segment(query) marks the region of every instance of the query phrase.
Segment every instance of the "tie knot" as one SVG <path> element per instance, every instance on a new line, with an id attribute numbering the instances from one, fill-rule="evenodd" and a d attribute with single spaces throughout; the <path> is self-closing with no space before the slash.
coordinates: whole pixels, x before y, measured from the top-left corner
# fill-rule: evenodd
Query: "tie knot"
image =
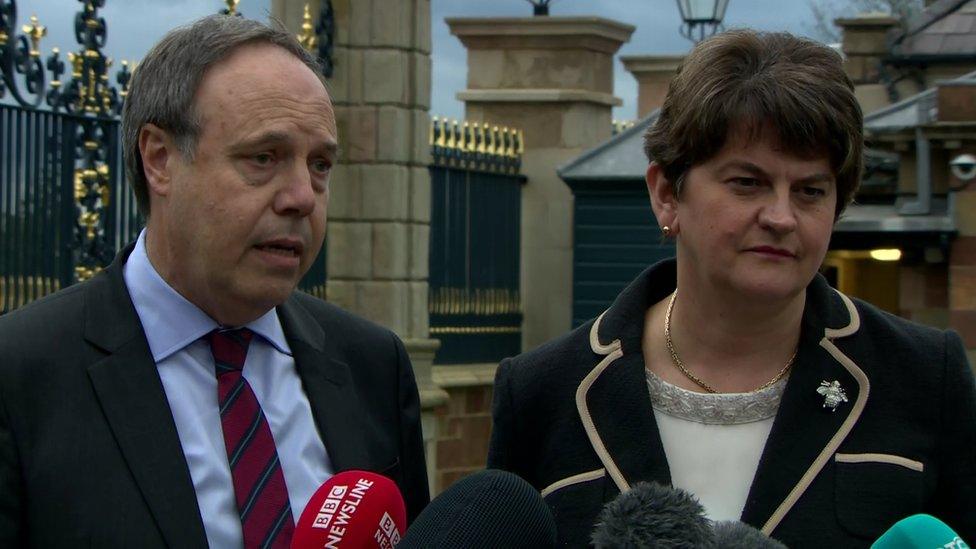
<path id="1" fill-rule="evenodd" d="M 207 334 L 206 338 L 210 344 L 218 375 L 228 371 L 243 370 L 249 344 L 253 336 L 253 332 L 246 328 L 237 329 L 217 329 Z"/>

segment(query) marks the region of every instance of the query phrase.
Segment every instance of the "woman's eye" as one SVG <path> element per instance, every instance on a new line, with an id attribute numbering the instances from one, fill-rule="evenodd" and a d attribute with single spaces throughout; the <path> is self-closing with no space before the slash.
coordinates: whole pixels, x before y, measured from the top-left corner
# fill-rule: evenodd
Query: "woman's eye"
<path id="1" fill-rule="evenodd" d="M 745 177 L 741 177 L 739 178 L 734 178 L 730 180 L 731 183 L 739 187 L 746 188 L 756 187 L 759 183 L 757 179 L 753 178 Z"/>

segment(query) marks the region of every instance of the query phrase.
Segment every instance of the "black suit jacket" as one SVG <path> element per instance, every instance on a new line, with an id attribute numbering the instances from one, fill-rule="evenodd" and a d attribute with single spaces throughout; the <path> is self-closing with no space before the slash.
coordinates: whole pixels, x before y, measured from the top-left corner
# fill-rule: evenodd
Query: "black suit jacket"
<path id="1" fill-rule="evenodd" d="M 206 547 L 207 542 L 195 493 L 167 399 L 140 323 L 122 277 L 122 266 L 130 245 L 103 274 L 0 317 L 0 547 Z M 429 497 L 420 423 L 419 398 L 409 359 L 401 342 L 393 333 L 320 300 L 297 292 L 277 309 L 319 432 L 335 470 L 364 469 L 381 473 L 396 481 L 404 497 L 411 521 L 428 502 Z"/>
<path id="2" fill-rule="evenodd" d="M 865 547 L 899 519 L 924 511 L 942 519 L 971 543 L 976 539 L 976 403 L 973 377 L 957 334 L 916 325 L 836 292 L 818 275 L 808 288 L 799 352 L 740 518 L 791 547 Z M 495 381 L 494 423 L 487 466 L 513 471 L 541 490 L 556 519 L 562 545 L 585 546 L 602 506 L 637 481 L 655 481 L 670 486 L 671 478 L 646 385 L 641 340 L 645 310 L 675 289 L 674 262 L 661 262 L 642 273 L 603 315 L 557 340 L 501 364 Z M 822 381 L 840 381 L 849 399 L 834 412 L 823 409 L 824 397 L 815 391 Z"/>

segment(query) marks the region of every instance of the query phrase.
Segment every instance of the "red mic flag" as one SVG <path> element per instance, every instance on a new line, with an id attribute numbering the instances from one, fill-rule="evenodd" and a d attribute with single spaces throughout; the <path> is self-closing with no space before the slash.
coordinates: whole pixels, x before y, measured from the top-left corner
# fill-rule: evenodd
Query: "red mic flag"
<path id="1" fill-rule="evenodd" d="M 290 549 L 359 548 L 392 548 L 399 542 L 406 526 L 406 510 L 401 494 L 393 481 L 376 473 L 352 470 L 339 473 L 327 480 L 313 495 L 304 509 L 296 526 Z"/>

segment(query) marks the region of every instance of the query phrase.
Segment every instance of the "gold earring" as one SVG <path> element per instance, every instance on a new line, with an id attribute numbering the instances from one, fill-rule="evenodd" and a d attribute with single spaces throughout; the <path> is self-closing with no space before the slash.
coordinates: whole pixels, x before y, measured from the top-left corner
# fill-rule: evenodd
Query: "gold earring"
<path id="1" fill-rule="evenodd" d="M 669 238 L 671 236 L 672 230 L 669 226 L 665 225 L 661 227 L 661 229 L 662 233 L 665 238 Z"/>

